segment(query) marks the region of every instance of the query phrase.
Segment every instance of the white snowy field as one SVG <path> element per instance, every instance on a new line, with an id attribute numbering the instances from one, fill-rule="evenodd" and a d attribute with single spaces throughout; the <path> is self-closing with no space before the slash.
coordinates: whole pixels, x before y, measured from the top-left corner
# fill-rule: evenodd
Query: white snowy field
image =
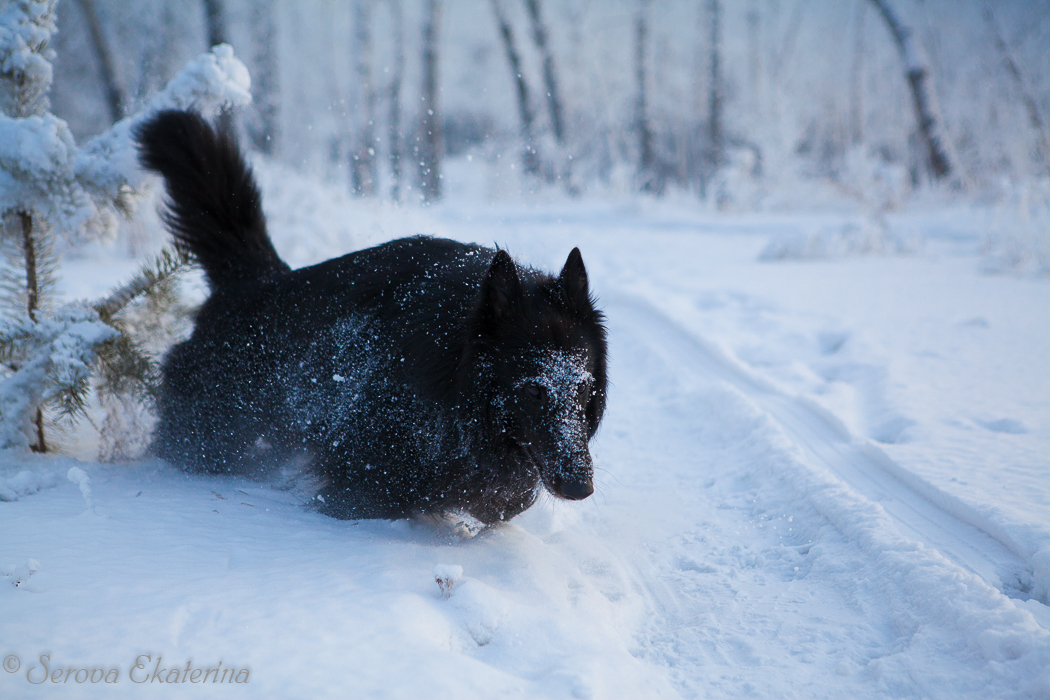
<path id="1" fill-rule="evenodd" d="M 398 236 L 422 232 L 506 247 L 521 262 L 556 270 L 574 245 L 580 247 L 609 324 L 611 389 L 608 414 L 592 447 L 597 467 L 595 496 L 578 504 L 545 500 L 512 522 L 462 543 L 415 522 L 336 521 L 304 509 L 297 494 L 243 479 L 189 477 L 158 461 L 112 464 L 0 453 L 0 629 L 0 697 L 528 698 L 766 697 L 782 698 L 1050 698 L 1050 281 L 981 273 L 978 252 L 983 219 L 968 208 L 899 215 L 890 222 L 922 240 L 909 255 L 759 262 L 767 243 L 850 220 L 838 215 L 716 215 L 684 202 L 482 205 L 453 200 L 431 209 L 370 207 L 304 185 L 301 180 L 266 168 L 261 173 L 276 248 L 296 267 Z M 65 287 L 73 295 L 99 295 L 135 266 L 126 256 L 102 247 L 64 265 Z M 436 565 L 461 565 L 463 574 L 445 598 L 433 576 Z"/>

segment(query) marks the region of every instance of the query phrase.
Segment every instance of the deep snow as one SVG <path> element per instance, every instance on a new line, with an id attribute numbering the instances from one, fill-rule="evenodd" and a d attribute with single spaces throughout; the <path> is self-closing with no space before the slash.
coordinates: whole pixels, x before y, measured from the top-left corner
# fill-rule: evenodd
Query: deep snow
<path id="1" fill-rule="evenodd" d="M 425 232 L 505 247 L 524 262 L 553 269 L 578 245 L 610 322 L 610 407 L 594 447 L 597 493 L 582 503 L 546 499 L 512 522 L 462 542 L 415 522 L 339 522 L 303 509 L 300 494 L 249 480 L 186 476 L 159 462 L 107 465 L 64 457 L 0 456 L 0 652 L 14 672 L 0 673 L 1 697 L 429 697 L 728 697 L 929 698 L 1050 697 L 1050 371 L 1050 287 L 1045 279 L 983 275 L 978 258 L 981 219 L 968 209 L 900 214 L 892 225 L 921 235 L 912 254 L 759 263 L 768 242 L 819 227 L 842 227 L 847 215 L 715 215 L 685 201 L 479 205 L 454 199 L 430 210 L 367 205 L 267 166 L 260 173 L 277 248 L 294 267 L 398 236 Z M 72 295 L 99 295 L 134 264 L 102 246 L 66 263 L 64 287 Z M 52 669 L 117 669 L 117 684 L 78 682 L 75 670 L 60 690 L 40 681 L 44 653 Z M 192 671 L 216 668 L 248 669 L 248 684 L 194 684 Z M 183 689 L 143 680 L 160 668 Z"/>

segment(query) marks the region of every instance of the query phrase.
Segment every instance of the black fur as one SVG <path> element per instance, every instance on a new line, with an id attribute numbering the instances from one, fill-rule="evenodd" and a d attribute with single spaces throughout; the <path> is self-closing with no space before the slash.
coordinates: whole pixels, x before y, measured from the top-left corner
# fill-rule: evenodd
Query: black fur
<path id="1" fill-rule="evenodd" d="M 541 484 L 556 496 L 578 500 L 592 493 L 592 466 L 587 444 L 601 421 L 606 399 L 606 335 L 601 312 L 595 308 L 580 252 L 574 248 L 558 278 L 516 264 L 506 252 L 429 237 L 404 238 L 293 272 L 279 259 L 267 235 L 256 186 L 234 143 L 191 112 L 163 112 L 138 131 L 143 166 L 164 175 L 170 200 L 167 220 L 176 238 L 203 266 L 213 292 L 198 313 L 194 334 L 167 355 L 154 451 L 191 471 L 245 474 L 304 453 L 321 482 L 322 512 L 341 518 L 400 518 L 415 514 L 462 510 L 486 524 L 508 519 L 532 505 Z"/>
<path id="2" fill-rule="evenodd" d="M 232 138 L 214 131 L 200 115 L 193 112 L 164 111 L 141 126 L 136 135 L 140 148 L 140 159 L 143 167 L 164 175 L 169 196 L 169 210 L 164 218 L 178 245 L 193 254 L 202 266 L 212 286 L 249 281 L 290 271 L 289 267 L 279 258 L 268 236 L 261 206 L 261 197 L 252 175 Z"/>

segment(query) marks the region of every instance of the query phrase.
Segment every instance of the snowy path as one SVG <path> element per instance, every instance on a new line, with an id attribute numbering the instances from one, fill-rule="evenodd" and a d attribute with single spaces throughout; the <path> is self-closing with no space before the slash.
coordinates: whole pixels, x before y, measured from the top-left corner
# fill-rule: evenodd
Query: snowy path
<path id="1" fill-rule="evenodd" d="M 882 506 L 894 520 L 903 535 L 938 551 L 1001 591 L 1003 579 L 1016 580 L 1018 571 L 1031 566 L 1001 532 L 965 505 L 899 467 L 872 441 L 851 435 L 843 424 L 811 401 L 787 395 L 735 363 L 640 297 L 610 296 L 614 316 L 629 320 L 628 332 L 637 337 L 660 338 L 650 349 L 673 362 L 678 375 L 695 381 L 724 382 L 735 388 L 773 418 L 802 453 L 802 461 L 812 468 L 827 470 L 864 498 Z"/>
<path id="2" fill-rule="evenodd" d="M 631 433 L 619 437 L 662 448 L 664 459 L 634 451 L 633 471 L 649 463 L 659 478 L 652 484 L 634 477 L 629 487 L 635 500 L 657 499 L 661 507 L 644 509 L 666 523 L 646 540 L 647 587 L 657 619 L 642 637 L 647 659 L 666 665 L 684 695 L 747 695 L 795 697 L 878 697 L 884 693 L 938 697 L 985 697 L 988 662 L 1014 661 L 1027 677 L 1048 657 L 1047 635 L 1026 612 L 1019 624 L 1014 604 L 940 555 L 934 545 L 944 547 L 994 578 L 996 567 L 1020 565 L 1020 560 L 996 541 L 920 496 L 874 461 L 864 441 L 852 439 L 818 410 L 784 395 L 719 355 L 718 351 L 637 296 L 615 293 L 605 296 L 612 334 L 622 341 L 612 360 L 630 363 L 619 369 L 621 400 L 634 405 Z M 649 490 L 681 493 L 678 500 L 645 493 Z M 1017 643 L 1027 635 L 1039 644 Z M 949 682 L 944 668 L 956 668 Z"/>

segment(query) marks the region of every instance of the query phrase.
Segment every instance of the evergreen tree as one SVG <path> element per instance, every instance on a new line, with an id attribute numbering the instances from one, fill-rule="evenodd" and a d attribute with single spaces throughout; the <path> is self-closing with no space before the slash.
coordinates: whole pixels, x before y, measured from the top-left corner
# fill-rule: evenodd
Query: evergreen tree
<path id="1" fill-rule="evenodd" d="M 55 31 L 56 0 L 11 0 L 0 13 L 0 215 L 6 263 L 0 282 L 3 294 L 0 322 L 0 448 L 49 449 L 45 428 L 46 413 L 68 421 L 85 416 L 92 376 L 97 373 L 100 393 L 148 396 L 156 384 L 156 365 L 135 341 L 121 312 L 140 295 L 160 300 L 172 276 L 187 260 L 178 254 L 166 253 L 145 268 L 138 278 L 99 304 L 73 303 L 56 307 L 51 291 L 57 263 L 53 252 L 58 235 L 72 242 L 94 238 L 112 229 L 118 213 L 129 213 L 144 174 L 137 167 L 136 149 L 132 136 L 136 124 L 160 108 L 191 108 L 212 112 L 224 104 L 243 104 L 250 101 L 248 72 L 225 44 L 189 64 L 143 112 L 123 120 L 79 149 L 66 123 L 49 112 L 48 94 L 52 77 L 50 39 Z"/>

